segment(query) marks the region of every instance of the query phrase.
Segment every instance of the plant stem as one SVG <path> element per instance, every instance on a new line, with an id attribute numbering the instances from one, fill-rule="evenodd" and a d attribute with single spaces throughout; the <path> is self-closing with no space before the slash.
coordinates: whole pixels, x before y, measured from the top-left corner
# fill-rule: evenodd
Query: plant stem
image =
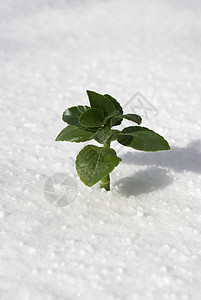
<path id="1" fill-rule="evenodd" d="M 103 188 L 107 191 L 111 190 L 110 189 L 110 178 L 109 173 L 106 177 L 102 178 L 100 185 L 100 188 Z"/>
<path id="2" fill-rule="evenodd" d="M 110 148 L 110 144 L 111 142 L 112 141 L 108 140 L 104 143 L 104 148 Z"/>
<path id="3" fill-rule="evenodd" d="M 110 189 L 110 176 L 108 173 L 108 175 L 101 179 L 100 188 L 103 188 L 107 191 L 111 190 Z M 105 142 L 104 147 L 105 148 L 110 148 L 110 143 L 111 143 L 109 140 Z"/>

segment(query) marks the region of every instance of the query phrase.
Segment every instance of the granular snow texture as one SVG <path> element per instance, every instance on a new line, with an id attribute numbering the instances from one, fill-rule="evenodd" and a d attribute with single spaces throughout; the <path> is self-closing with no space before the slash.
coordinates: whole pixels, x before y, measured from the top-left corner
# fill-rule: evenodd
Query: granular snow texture
<path id="1" fill-rule="evenodd" d="M 135 1 L 80 1 L 0 0 L 0 80 L 1 128 L 0 195 L 0 300 L 78 300 L 201 300 L 201 193 L 200 189 L 201 173 L 201 102 L 200 98 L 201 72 L 200 64 L 201 34 L 200 1 L 147 0 Z M 65 125 L 61 120 L 61 114 L 68 106 L 88 104 L 86 89 L 113 95 L 124 107 L 126 114 L 137 109 L 135 93 L 140 91 L 149 102 L 142 103 L 141 112 L 144 117 L 142 125 L 156 131 L 167 139 L 172 147 L 171 151 L 145 153 L 127 148 L 123 149 L 114 143 L 114 147 L 122 160 L 111 176 L 111 192 L 100 191 L 98 185 L 88 189 L 78 178 L 74 165 L 76 155 L 84 144 L 54 142 L 55 137 Z M 55 201 L 55 195 L 64 195 L 60 202 Z M 62 208 L 68 198 L 72 202 Z M 61 177 L 63 185 L 55 181 Z M 66 184 L 72 188 L 66 192 Z M 127 120 L 124 125 L 131 124 Z"/>

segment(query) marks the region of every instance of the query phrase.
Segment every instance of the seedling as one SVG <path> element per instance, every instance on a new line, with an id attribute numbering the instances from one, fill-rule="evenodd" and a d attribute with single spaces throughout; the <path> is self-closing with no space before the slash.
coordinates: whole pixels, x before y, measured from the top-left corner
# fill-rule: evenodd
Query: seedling
<path id="1" fill-rule="evenodd" d="M 169 144 L 163 137 L 151 130 L 145 127 L 140 127 L 142 120 L 140 116 L 135 114 L 124 114 L 121 106 L 116 99 L 107 94 L 103 95 L 88 90 L 87 93 L 91 107 L 79 105 L 71 107 L 65 110 L 62 117 L 63 121 L 69 125 L 62 130 L 57 137 L 55 141 L 84 142 L 93 139 L 103 145 L 100 147 L 92 145 L 85 146 L 78 154 L 76 160 L 76 170 L 82 182 L 86 185 L 90 187 L 100 181 L 100 188 L 104 188 L 106 191 L 110 191 L 110 174 L 119 163 L 122 160 L 117 155 L 114 149 L 110 147 L 111 142 L 117 140 L 120 144 L 137 150 L 146 151 L 154 151 L 169 150 L 170 148 Z M 125 128 L 121 131 L 111 128 L 120 124 L 124 118 L 137 124 L 139 126 L 130 126 Z"/>

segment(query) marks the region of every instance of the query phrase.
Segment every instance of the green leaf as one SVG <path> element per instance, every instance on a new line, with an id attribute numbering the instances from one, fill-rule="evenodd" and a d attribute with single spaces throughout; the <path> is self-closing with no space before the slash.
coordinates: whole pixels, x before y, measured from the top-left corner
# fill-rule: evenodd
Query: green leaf
<path id="1" fill-rule="evenodd" d="M 141 124 L 142 120 L 142 119 L 139 115 L 135 114 L 127 114 L 123 115 L 123 118 L 129 120 L 130 120 L 138 124 L 139 126 Z"/>
<path id="2" fill-rule="evenodd" d="M 98 109 L 94 108 L 91 108 L 87 110 L 80 116 L 79 121 L 80 125 L 84 126 L 85 127 L 101 127 L 103 125 L 104 115 L 102 111 Z"/>
<path id="3" fill-rule="evenodd" d="M 89 140 L 91 140 L 93 135 L 94 135 L 94 132 L 88 131 L 89 130 L 84 130 L 76 126 L 72 125 L 69 125 L 63 129 L 56 138 L 55 140 L 58 141 L 62 141 L 79 142 L 83 142 Z"/>
<path id="4" fill-rule="evenodd" d="M 77 105 L 79 106 L 74 106 L 66 109 L 63 114 L 62 119 L 65 122 L 72 125 L 80 127 L 79 120 L 80 115 L 91 107 L 87 106 Z"/>
<path id="5" fill-rule="evenodd" d="M 115 116 L 119 114 L 119 111 L 118 110 L 114 110 L 114 111 L 107 115 L 104 119 L 104 124 L 106 124 L 108 120 Z"/>
<path id="6" fill-rule="evenodd" d="M 139 150 L 144 151 L 153 151 L 168 150 L 171 148 L 170 147 L 167 141 L 161 136 L 153 131 L 148 129 L 148 128 L 136 126 L 129 126 L 131 127 L 124 128 L 117 139 L 120 144 Z"/>
<path id="7" fill-rule="evenodd" d="M 109 138 L 112 142 L 112 140 L 116 140 L 119 133 L 119 131 L 117 130 L 105 129 L 101 129 L 97 131 L 96 132 L 93 137 L 96 141 L 102 144 L 104 144 Z"/>
<path id="8" fill-rule="evenodd" d="M 91 91 L 87 90 L 87 94 L 89 98 L 90 104 L 92 108 L 100 109 L 105 115 L 109 114 L 115 110 L 115 106 L 113 104 L 111 100 L 110 100 L 106 97 L 93 91 Z"/>
<path id="9" fill-rule="evenodd" d="M 108 94 L 103 95 L 106 97 L 110 100 L 111 100 L 111 101 L 115 107 L 116 111 L 117 109 L 120 115 L 124 114 L 123 113 L 123 110 L 121 106 L 117 100 Z M 112 126 L 110 127 L 120 125 L 122 122 L 123 118 L 119 117 L 113 117 L 110 122 L 110 126 Z"/>
<path id="10" fill-rule="evenodd" d="M 110 121 L 110 127 L 120 125 L 121 124 L 123 119 L 123 115 L 117 115 L 113 117 L 112 117 Z"/>
<path id="11" fill-rule="evenodd" d="M 79 176 L 82 182 L 86 185 L 90 187 L 97 183 L 99 181 L 110 173 L 111 173 L 114 168 L 118 165 L 121 160 L 121 159 L 117 157 L 115 152 L 113 149 L 109 148 L 99 147 L 92 145 L 87 145 L 81 150 L 77 156 L 76 161 L 76 169 Z"/>
<path id="12" fill-rule="evenodd" d="M 123 110 L 121 106 L 117 100 L 108 94 L 103 95 L 108 98 L 113 104 L 115 107 L 115 109 L 119 111 L 119 114 L 123 114 Z"/>

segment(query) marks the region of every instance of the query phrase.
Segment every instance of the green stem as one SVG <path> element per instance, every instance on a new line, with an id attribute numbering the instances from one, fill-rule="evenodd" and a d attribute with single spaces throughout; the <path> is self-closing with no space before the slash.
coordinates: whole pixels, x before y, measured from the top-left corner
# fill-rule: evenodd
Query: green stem
<path id="1" fill-rule="evenodd" d="M 108 175 L 101 179 L 100 188 L 103 188 L 107 191 L 111 190 L 110 189 L 110 176 L 108 173 Z M 105 142 L 104 147 L 105 148 L 110 148 L 110 143 L 112 142 L 108 140 L 108 141 Z"/>
<path id="2" fill-rule="evenodd" d="M 103 188 L 107 191 L 111 190 L 110 189 L 110 178 L 109 174 L 103 178 L 102 179 L 100 184 L 100 188 Z"/>
<path id="3" fill-rule="evenodd" d="M 104 148 L 110 148 L 110 144 L 111 142 L 112 141 L 108 140 L 104 143 Z"/>

